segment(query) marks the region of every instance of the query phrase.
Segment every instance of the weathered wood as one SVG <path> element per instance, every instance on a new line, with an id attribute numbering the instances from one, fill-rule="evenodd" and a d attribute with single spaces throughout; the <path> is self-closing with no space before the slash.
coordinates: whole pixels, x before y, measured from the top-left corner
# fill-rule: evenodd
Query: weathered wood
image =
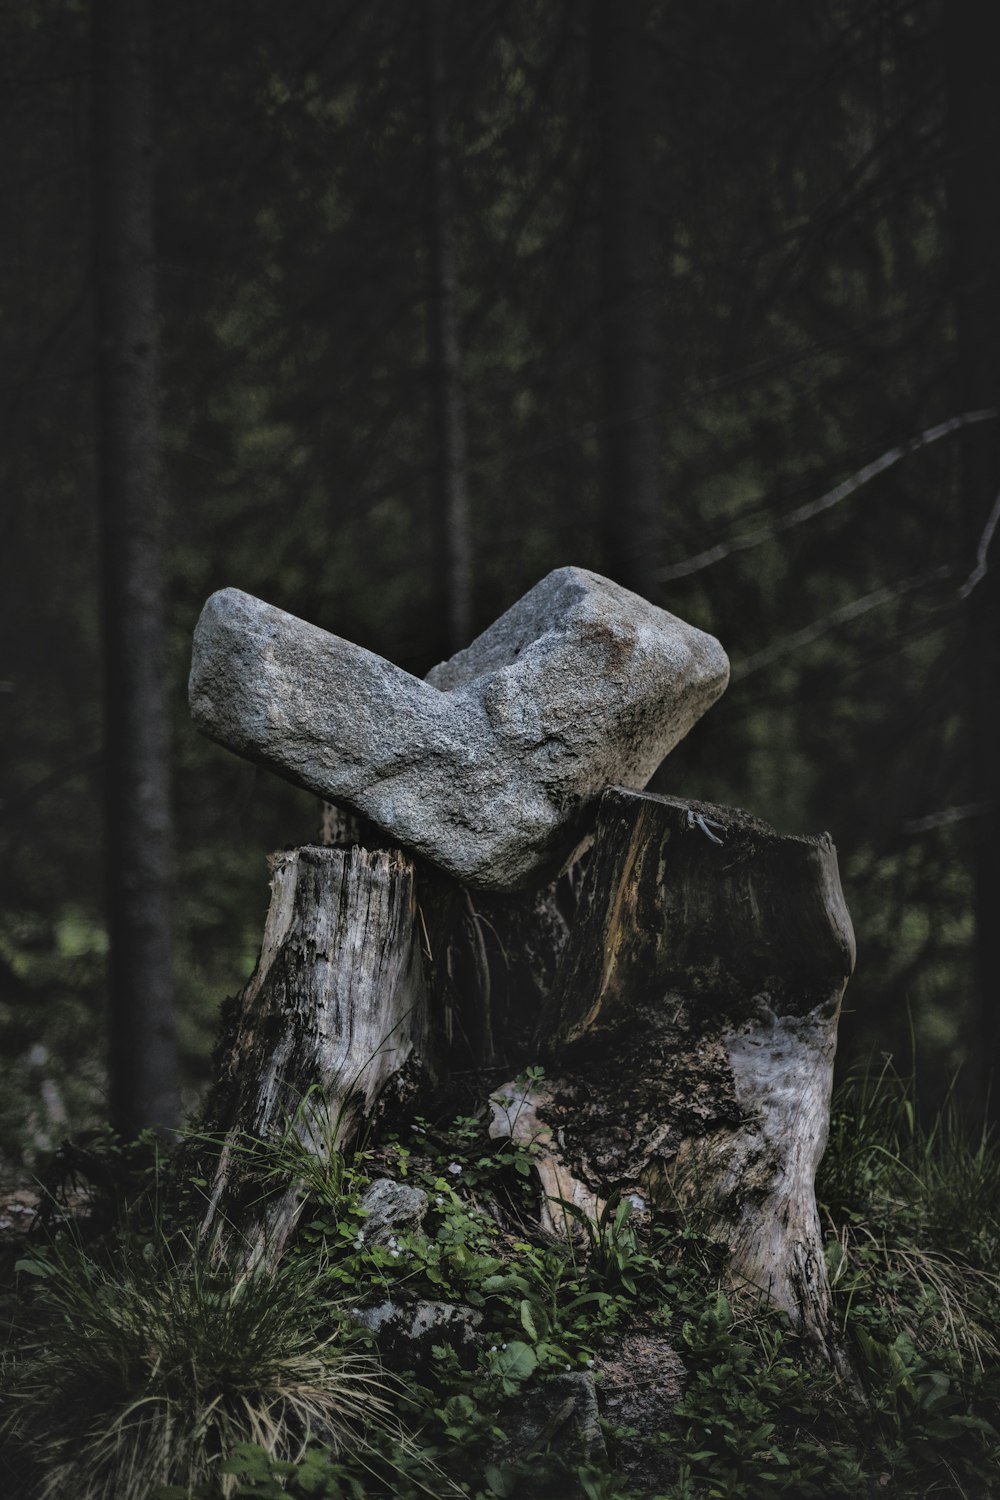
<path id="1" fill-rule="evenodd" d="M 814 1189 L 815 1171 L 825 1146 L 839 1004 L 854 961 L 853 933 L 839 883 L 835 850 L 829 838 L 786 837 L 741 811 L 614 789 L 603 795 L 582 900 L 539 1034 L 539 1049 L 550 1059 L 544 1099 L 524 1098 L 551 1135 L 542 1154 L 579 1183 L 579 1193 L 636 1192 L 662 1206 L 680 1206 L 727 1246 L 730 1280 L 752 1288 L 820 1343 L 826 1340 L 830 1308 Z"/>
<path id="2" fill-rule="evenodd" d="M 349 1144 L 388 1086 L 427 1067 L 427 995 L 416 910 L 413 863 L 399 851 L 306 847 L 271 856 L 272 896 L 258 965 L 232 1012 L 220 1057 L 217 1081 L 205 1113 L 208 1128 L 225 1136 L 201 1232 L 240 1240 L 242 1254 L 253 1260 L 278 1255 L 295 1222 L 300 1186 L 294 1175 L 277 1185 L 261 1180 L 252 1143 L 292 1141 L 320 1161 Z"/>
<path id="3" fill-rule="evenodd" d="M 316 841 L 320 846 L 348 848 L 355 846 L 376 850 L 394 847 L 392 841 L 388 841 L 379 829 L 365 817 L 338 803 L 321 800 L 319 805 L 320 813 L 320 824 Z"/>
<path id="4" fill-rule="evenodd" d="M 541 1190 L 540 1228 L 549 1238 L 573 1237 L 578 1222 L 572 1215 L 573 1208 L 597 1224 L 606 1206 L 605 1201 L 590 1187 L 574 1175 L 554 1137 L 552 1128 L 546 1121 L 554 1102 L 552 1092 L 543 1086 L 512 1084 L 495 1092 L 490 1098 L 491 1118 L 489 1132 L 493 1139 L 509 1139 L 519 1145 L 532 1148 Z"/>
<path id="5" fill-rule="evenodd" d="M 291 1139 L 319 1158 L 349 1141 L 391 1080 L 426 1069 L 431 1043 L 452 1071 L 452 1093 L 477 1084 L 492 1097 L 493 1133 L 534 1142 L 544 1198 L 543 1226 L 552 1235 L 573 1227 L 558 1199 L 597 1219 L 608 1199 L 628 1192 L 661 1207 L 681 1209 L 727 1246 L 730 1281 L 765 1297 L 836 1360 L 827 1338 L 830 1306 L 814 1192 L 815 1171 L 825 1145 L 838 1011 L 855 952 L 830 840 L 782 836 L 744 812 L 614 788 L 602 797 L 584 878 L 522 897 L 485 896 L 421 865 L 418 907 L 413 864 L 399 852 L 310 847 L 274 857 L 272 899 L 260 962 L 234 1014 L 209 1115 L 225 1136 L 203 1232 L 234 1224 L 251 1259 L 279 1253 L 295 1220 L 300 1184 L 292 1177 L 270 1192 L 241 1150 L 247 1141 Z M 543 1085 L 491 1084 L 541 1057 L 549 1070 Z M 331 826 L 330 835 L 356 838 L 357 830 Z"/>
<path id="6" fill-rule="evenodd" d="M 529 894 L 506 896 L 472 890 L 425 865 L 419 866 L 419 904 L 430 961 L 432 1012 L 449 1069 L 478 1075 L 493 1069 L 516 1071 L 536 1060 L 536 1030 L 539 1016 L 547 1003 L 566 941 L 576 902 L 574 882 L 568 875 Z"/>
<path id="7" fill-rule="evenodd" d="M 335 803 L 320 800 L 320 825 L 318 843 L 324 847 L 348 847 L 366 844 L 370 839 L 373 847 L 378 847 L 381 841 L 376 837 L 372 838 L 373 831 L 370 824 L 359 815 Z"/>

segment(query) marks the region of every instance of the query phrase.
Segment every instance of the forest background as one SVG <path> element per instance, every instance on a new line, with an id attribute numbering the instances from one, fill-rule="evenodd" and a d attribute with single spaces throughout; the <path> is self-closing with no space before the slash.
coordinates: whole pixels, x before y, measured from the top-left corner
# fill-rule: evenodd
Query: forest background
<path id="1" fill-rule="evenodd" d="M 120 0 L 5 0 L 0 141 L 9 216 L 1 247 L 0 678 L 4 784 L 0 820 L 0 1044 L 10 1072 L 0 1103 L 0 1149 L 15 1166 L 107 1114 L 108 1074 L 148 1091 L 150 1050 L 170 1094 L 176 1038 L 184 1106 L 206 1080 L 218 1005 L 251 971 L 267 906 L 266 852 L 316 836 L 316 802 L 200 739 L 188 721 L 185 686 L 194 620 L 211 590 L 234 584 L 421 674 L 484 627 L 550 569 L 571 562 L 609 575 L 720 638 L 734 662 L 731 689 L 661 769 L 653 789 L 747 807 L 785 831 L 832 833 L 860 952 L 842 1026 L 840 1066 L 916 1063 L 930 1105 L 958 1079 L 962 1102 L 981 1116 L 1000 1037 L 1000 554 L 989 551 L 1000 508 L 1000 110 L 982 7 L 928 0 L 641 3 L 637 0 L 317 0 L 156 6 L 147 46 Z M 131 484 L 108 420 L 109 348 L 139 330 L 136 381 L 125 381 L 146 467 Z M 137 932 L 130 894 L 146 881 L 153 932 Z M 122 712 L 129 657 L 145 680 Z M 135 276 L 114 278 L 127 241 Z M 164 741 L 138 733 L 163 713 Z"/>

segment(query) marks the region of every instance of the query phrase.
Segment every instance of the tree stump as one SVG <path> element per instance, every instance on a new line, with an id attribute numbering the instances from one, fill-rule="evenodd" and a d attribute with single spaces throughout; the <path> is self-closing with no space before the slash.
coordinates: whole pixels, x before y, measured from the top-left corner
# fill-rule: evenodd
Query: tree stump
<path id="1" fill-rule="evenodd" d="M 273 893 L 261 958 L 232 1018 L 208 1118 L 227 1135 L 210 1194 L 204 1231 L 235 1225 L 249 1257 L 276 1256 L 294 1224 L 300 1185 L 293 1179 L 269 1193 L 242 1151 L 247 1142 L 289 1139 L 321 1159 L 350 1142 L 389 1086 L 425 1089 L 432 1053 L 459 1073 L 492 1100 L 492 1134 L 535 1143 L 541 1188 L 543 1229 L 554 1236 L 572 1226 L 565 1203 L 596 1220 L 608 1201 L 628 1195 L 661 1208 L 680 1210 L 726 1247 L 729 1280 L 779 1309 L 832 1360 L 829 1292 L 814 1194 L 815 1173 L 826 1142 L 838 1013 L 855 955 L 831 840 L 785 836 L 740 810 L 613 788 L 601 798 L 586 874 L 561 902 L 555 886 L 521 897 L 483 896 L 422 867 L 419 909 L 413 864 L 399 852 L 307 847 L 273 858 Z M 547 1066 L 543 1084 L 497 1081 L 538 1060 Z"/>
<path id="2" fill-rule="evenodd" d="M 391 1083 L 399 1089 L 428 1066 L 427 994 L 416 907 L 413 863 L 399 851 L 307 846 L 270 857 L 272 895 L 258 965 L 240 997 L 232 1006 L 220 1051 L 217 1080 L 205 1111 L 206 1127 L 224 1137 L 201 1231 L 228 1245 L 237 1237 L 241 1254 L 251 1261 L 277 1258 L 295 1223 L 300 1187 L 294 1176 L 278 1184 L 261 1179 L 254 1143 L 290 1143 L 323 1162 L 350 1141 Z"/>
<path id="3" fill-rule="evenodd" d="M 825 1147 L 839 1004 L 854 961 L 853 932 L 839 884 L 835 849 L 828 838 L 785 837 L 742 811 L 611 788 L 601 801 L 592 854 L 577 914 L 537 1040 L 551 1073 L 540 1092 L 509 1085 L 494 1093 L 495 1132 L 506 1133 L 505 1116 L 522 1123 L 531 1114 L 546 1133 L 542 1170 L 551 1177 L 554 1155 L 564 1195 L 577 1204 L 597 1203 L 611 1194 L 637 1193 L 657 1206 L 680 1207 L 726 1246 L 732 1284 L 749 1286 L 819 1344 L 826 1345 L 830 1304 L 814 1190 L 815 1171 Z"/>
<path id="4" fill-rule="evenodd" d="M 391 1083 L 426 1072 L 432 1039 L 451 1105 L 492 1099 L 494 1133 L 534 1140 L 549 1233 L 625 1194 L 684 1211 L 727 1246 L 730 1281 L 752 1288 L 827 1352 L 830 1301 L 814 1194 L 814 1174 L 826 1142 L 838 1010 L 855 952 L 831 840 L 781 836 L 748 813 L 634 791 L 723 689 L 729 666 L 718 642 L 597 575 L 569 567 L 549 575 L 475 641 L 421 682 L 365 650 L 232 589 L 209 599 L 196 631 L 189 696 L 196 721 L 210 736 L 328 799 L 322 836 L 329 845 L 275 857 L 273 897 L 260 962 L 232 1018 L 207 1122 L 225 1134 L 203 1232 L 241 1232 L 253 1257 L 278 1254 L 294 1222 L 299 1190 L 294 1171 L 272 1192 L 240 1152 L 244 1142 L 290 1139 L 320 1159 L 345 1145 Z M 593 840 L 582 878 L 543 883 Z M 419 852 L 423 865 L 398 852 L 360 847 L 384 838 Z"/>

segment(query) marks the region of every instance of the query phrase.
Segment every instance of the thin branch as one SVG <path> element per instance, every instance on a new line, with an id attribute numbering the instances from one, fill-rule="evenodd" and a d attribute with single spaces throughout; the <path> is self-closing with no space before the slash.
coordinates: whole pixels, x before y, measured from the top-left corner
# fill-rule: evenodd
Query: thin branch
<path id="1" fill-rule="evenodd" d="M 853 494 L 876 477 L 915 452 L 973 423 L 996 420 L 997 410 L 989 409 L 965 413 L 934 426 L 886 452 L 823 495 L 766 525 L 716 545 L 679 563 L 661 568 L 658 573 L 659 580 L 665 582 L 688 576 L 715 564 L 732 554 L 754 548 L 830 509 Z"/>
<path id="2" fill-rule="evenodd" d="M 996 803 L 988 801 L 973 803 L 949 807 L 917 819 L 908 820 L 901 825 L 901 831 L 907 834 L 916 835 L 971 818 L 984 816 L 994 811 Z"/>
<path id="3" fill-rule="evenodd" d="M 988 566 L 988 551 L 1000 517 L 1000 492 L 998 492 L 988 519 L 980 538 L 977 550 L 977 561 L 976 566 L 958 592 L 959 599 L 965 600 L 986 574 Z"/>
<path id="4" fill-rule="evenodd" d="M 731 682 L 740 681 L 776 661 L 803 648 L 834 629 L 886 604 L 907 593 L 949 577 L 951 570 L 948 566 L 941 566 L 881 588 L 861 598 L 856 599 L 789 636 L 783 638 L 761 651 L 735 664 L 731 674 Z"/>

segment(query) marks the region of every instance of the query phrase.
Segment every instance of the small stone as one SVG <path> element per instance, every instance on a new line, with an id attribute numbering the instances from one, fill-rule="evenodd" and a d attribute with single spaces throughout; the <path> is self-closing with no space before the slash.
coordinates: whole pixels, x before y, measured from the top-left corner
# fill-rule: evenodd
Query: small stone
<path id="1" fill-rule="evenodd" d="M 388 1247 L 391 1254 L 398 1255 L 396 1233 L 419 1229 L 428 1209 L 428 1195 L 423 1191 L 384 1177 L 372 1182 L 362 1195 L 359 1206 L 366 1216 L 356 1241 L 363 1245 L 383 1245 Z"/>
<path id="2" fill-rule="evenodd" d="M 570 567 L 553 571 L 469 646 L 421 680 L 375 655 L 233 588 L 211 596 L 196 627 L 189 693 L 193 718 L 202 732 L 328 801 L 345 804 L 402 844 L 470 886 L 508 892 L 555 874 L 586 836 L 588 814 L 607 785 L 641 790 L 666 755 L 722 692 L 728 679 L 728 661 L 718 641 L 597 574 Z"/>

